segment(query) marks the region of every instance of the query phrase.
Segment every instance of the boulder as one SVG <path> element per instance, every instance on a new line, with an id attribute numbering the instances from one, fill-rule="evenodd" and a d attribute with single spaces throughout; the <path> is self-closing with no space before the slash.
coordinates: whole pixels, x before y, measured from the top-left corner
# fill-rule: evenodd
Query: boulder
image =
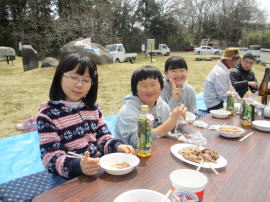
<path id="1" fill-rule="evenodd" d="M 41 68 L 48 67 L 57 67 L 59 63 L 60 62 L 56 59 L 52 57 L 49 57 L 45 58 L 42 62 Z"/>
<path id="2" fill-rule="evenodd" d="M 99 44 L 95 43 L 91 43 L 91 42 L 90 38 L 86 38 L 88 39 L 78 40 L 72 41 L 64 45 L 60 50 L 60 58 L 61 58 L 71 53 L 84 51 L 92 60 L 94 62 L 97 64 L 108 64 L 113 63 L 113 59 L 111 54 L 102 46 Z"/>
<path id="3" fill-rule="evenodd" d="M 23 45 L 22 48 L 21 52 L 23 63 L 24 72 L 25 71 L 31 70 L 37 68 L 38 68 L 38 55 L 36 50 L 30 45 Z"/>

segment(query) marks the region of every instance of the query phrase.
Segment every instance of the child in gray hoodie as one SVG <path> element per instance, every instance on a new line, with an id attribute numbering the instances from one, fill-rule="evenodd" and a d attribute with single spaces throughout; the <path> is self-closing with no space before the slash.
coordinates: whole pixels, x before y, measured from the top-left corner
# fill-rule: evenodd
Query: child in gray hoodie
<path id="1" fill-rule="evenodd" d="M 152 139 L 159 137 L 164 136 L 176 126 L 177 119 L 181 116 L 185 118 L 186 109 L 184 106 L 176 107 L 170 114 L 170 108 L 167 103 L 162 100 L 160 96 L 163 86 L 163 77 L 160 71 L 156 67 L 150 66 L 144 66 L 137 69 L 133 74 L 131 78 L 131 86 L 132 94 L 124 98 L 123 106 L 121 108 L 118 113 L 117 120 L 116 118 L 115 133 L 116 137 L 122 140 L 125 144 L 129 144 L 136 148 L 137 148 L 137 119 L 140 113 L 140 105 L 148 105 L 149 109 L 149 113 L 153 116 L 152 127 Z"/>
<path id="2" fill-rule="evenodd" d="M 173 56 L 169 58 L 168 58 L 165 64 L 165 68 L 164 72 L 165 76 L 163 80 L 164 82 L 164 87 L 161 94 L 162 99 L 169 105 L 171 110 L 172 110 L 176 107 L 182 104 L 186 107 L 188 111 L 195 113 L 197 109 L 196 102 L 196 93 L 194 89 L 191 85 L 187 83 L 187 79 L 188 69 L 186 62 L 183 57 L 177 56 Z"/>

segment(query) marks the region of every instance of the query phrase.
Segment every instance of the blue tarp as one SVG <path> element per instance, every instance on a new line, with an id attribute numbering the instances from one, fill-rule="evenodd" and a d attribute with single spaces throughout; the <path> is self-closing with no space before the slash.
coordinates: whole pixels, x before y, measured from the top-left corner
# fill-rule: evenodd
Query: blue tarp
<path id="1" fill-rule="evenodd" d="M 203 100 L 203 92 L 202 92 L 198 94 L 197 93 L 196 99 L 197 107 L 198 111 L 199 109 L 204 110 L 206 110 L 207 109 Z"/>
<path id="2" fill-rule="evenodd" d="M 35 173 L 44 170 L 40 157 L 39 139 L 37 131 L 31 132 L 14 136 L 0 139 L 0 149 L 1 153 L 0 158 L 0 184 L 14 179 Z"/>
<path id="3" fill-rule="evenodd" d="M 1 153 L 0 158 L 0 184 L 4 183 L 11 180 L 39 172 L 44 170 L 44 167 L 41 161 L 40 155 L 39 140 L 37 131 L 34 131 L 14 136 L 6 138 L 0 138 L 0 149 Z M 112 115 L 104 118 L 112 134 L 114 133 L 114 127 L 115 123 L 116 115 Z"/>

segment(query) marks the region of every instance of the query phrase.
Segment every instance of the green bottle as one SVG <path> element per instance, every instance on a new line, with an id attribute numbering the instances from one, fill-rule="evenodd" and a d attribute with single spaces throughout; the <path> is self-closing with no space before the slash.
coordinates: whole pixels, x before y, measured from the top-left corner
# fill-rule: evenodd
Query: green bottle
<path id="1" fill-rule="evenodd" d="M 138 149 L 137 156 L 142 157 L 150 157 L 152 153 L 151 141 L 152 141 L 151 131 L 151 127 L 150 122 L 147 117 L 148 109 L 148 105 L 141 105 L 141 112 L 138 118 L 138 132 L 137 130 L 138 138 L 138 143 L 137 147 Z"/>
<path id="2" fill-rule="evenodd" d="M 252 100 L 248 94 L 246 94 L 243 99 L 242 102 L 240 117 L 240 119 L 241 125 L 246 126 L 251 126 L 252 122 L 252 118 L 253 114 L 252 116 L 253 111 L 252 106 Z"/>
<path id="3" fill-rule="evenodd" d="M 233 86 L 230 86 L 230 87 L 227 93 L 227 99 L 226 104 L 227 102 L 226 109 L 228 111 L 234 112 L 232 111 L 234 111 L 234 107 L 235 99 L 237 95 L 237 93 L 234 89 Z"/>

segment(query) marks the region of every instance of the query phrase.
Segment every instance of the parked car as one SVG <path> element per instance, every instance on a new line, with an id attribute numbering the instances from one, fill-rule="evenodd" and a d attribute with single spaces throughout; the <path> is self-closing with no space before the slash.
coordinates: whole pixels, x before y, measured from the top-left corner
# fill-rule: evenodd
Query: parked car
<path id="1" fill-rule="evenodd" d="M 200 46 L 202 47 L 195 48 L 193 52 L 195 54 L 203 54 L 216 55 L 220 55 L 224 52 L 222 50 L 213 48 L 214 47 L 208 46 Z"/>
<path id="2" fill-rule="evenodd" d="M 196 46 L 191 46 L 183 48 L 183 50 L 188 51 L 194 51 L 195 47 Z"/>
<path id="3" fill-rule="evenodd" d="M 253 45 L 249 46 L 249 49 L 252 50 L 260 50 L 261 48 L 261 46 L 259 45 Z"/>

